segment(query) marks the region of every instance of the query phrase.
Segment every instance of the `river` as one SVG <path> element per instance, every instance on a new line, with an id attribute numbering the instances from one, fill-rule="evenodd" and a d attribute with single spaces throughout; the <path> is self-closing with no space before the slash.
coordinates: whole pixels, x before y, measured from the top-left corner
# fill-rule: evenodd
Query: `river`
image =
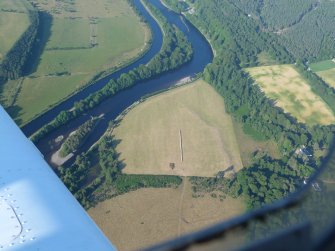
<path id="1" fill-rule="evenodd" d="M 66 137 L 93 116 L 99 116 L 104 113 L 104 118 L 94 130 L 91 135 L 79 151 L 84 152 L 102 136 L 108 127 L 109 121 L 114 119 L 129 106 L 144 96 L 157 91 L 165 89 L 174 85 L 181 79 L 191 76 L 203 71 L 206 65 L 212 61 L 213 55 L 210 45 L 202 34 L 190 23 L 181 15 L 175 13 L 167 8 L 158 0 L 152 0 L 151 3 L 162 12 L 169 22 L 175 25 L 185 34 L 192 45 L 193 51 L 193 56 L 190 62 L 173 71 L 161 74 L 159 77 L 144 81 L 109 98 L 96 107 L 47 135 L 47 136 L 40 140 L 37 146 L 50 164 L 50 159 L 51 153 L 55 152 L 60 146 L 60 144 L 55 143 L 55 139 L 61 135 Z M 73 106 L 74 102 L 82 99 L 86 97 L 91 93 L 103 87 L 111 78 L 116 78 L 123 73 L 127 72 L 141 64 L 146 64 L 160 50 L 163 39 L 162 33 L 157 23 L 150 15 L 139 0 L 134 3 L 151 28 L 153 37 L 151 47 L 145 55 L 137 61 L 126 67 L 116 72 L 79 92 L 67 100 L 61 103 L 46 113 L 32 121 L 21 129 L 28 136 L 57 116 L 60 111 L 69 109 Z"/>

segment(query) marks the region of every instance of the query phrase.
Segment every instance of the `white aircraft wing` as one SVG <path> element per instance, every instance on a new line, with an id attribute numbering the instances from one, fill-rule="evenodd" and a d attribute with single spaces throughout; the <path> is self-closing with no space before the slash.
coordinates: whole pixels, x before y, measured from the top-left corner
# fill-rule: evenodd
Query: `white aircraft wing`
<path id="1" fill-rule="evenodd" d="M 93 251 L 116 250 L 89 216 L 47 164 L 38 150 L 25 136 L 0 105 L 0 251 L 7 250 L 20 250 L 59 251 L 74 250 L 87 251 Z"/>

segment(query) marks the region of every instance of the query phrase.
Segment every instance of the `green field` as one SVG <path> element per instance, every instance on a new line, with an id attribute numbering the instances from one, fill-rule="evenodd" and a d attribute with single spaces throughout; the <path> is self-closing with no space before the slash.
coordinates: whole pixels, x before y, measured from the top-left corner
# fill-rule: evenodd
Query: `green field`
<path id="1" fill-rule="evenodd" d="M 139 55 L 145 48 L 150 37 L 150 31 L 144 23 L 140 22 L 139 18 L 125 0 L 81 1 L 46 1 L 40 0 L 35 2 L 40 10 L 46 11 L 52 14 L 52 24 L 50 28 L 50 34 L 36 70 L 24 80 L 17 97 L 15 105 L 19 111 L 11 114 L 19 124 L 24 124 L 56 103 L 70 95 L 90 81 L 97 73 L 118 67 Z M 20 80 L 8 83 L 16 87 Z M 7 89 L 16 89 L 12 87 Z"/>
<path id="2" fill-rule="evenodd" d="M 335 89 L 335 68 L 332 69 L 318 72 L 316 74 L 320 76 L 327 84 Z"/>
<path id="3" fill-rule="evenodd" d="M 326 60 L 324 61 L 319 62 L 311 64 L 310 65 L 310 69 L 315 72 L 324 71 L 329 70 L 335 68 L 335 62 L 331 60 Z"/>
<path id="4" fill-rule="evenodd" d="M 222 97 L 209 85 L 199 79 L 196 83 L 181 87 L 148 99 L 143 103 L 132 109 L 122 120 L 120 125 L 114 130 L 115 140 L 121 140 L 116 148 L 120 155 L 119 159 L 126 165 L 122 172 L 134 174 L 159 174 L 189 176 L 205 176 L 210 177 L 214 176 L 219 172 L 233 166 L 236 172 L 244 166 L 242 159 L 248 159 L 250 153 L 258 149 L 257 143 L 241 131 L 239 131 L 249 142 L 239 142 L 235 130 L 235 125 L 230 115 L 226 113 Z M 243 148 L 243 157 L 240 153 L 241 144 L 249 144 L 250 148 Z M 180 131 L 182 135 L 182 154 L 180 144 Z M 171 169 L 169 163 L 175 163 L 175 168 Z M 180 158 L 183 153 L 183 162 Z"/>
<path id="5" fill-rule="evenodd" d="M 21 34 L 28 28 L 30 22 L 29 21 L 28 11 L 31 7 L 26 1 L 10 0 L 2 0 L 0 3 L 0 62 L 7 53 L 12 47 L 16 41 L 20 38 Z"/>
<path id="6" fill-rule="evenodd" d="M 275 65 L 271 66 L 265 66 L 249 68 L 247 70 L 259 85 L 268 97 L 274 100 L 276 105 L 282 108 L 285 112 L 289 113 L 299 121 L 305 123 L 313 125 L 317 124 L 326 125 L 335 123 L 335 117 L 329 106 L 317 95 L 312 91 L 309 85 L 295 69 L 292 65 Z"/>
<path id="7" fill-rule="evenodd" d="M 276 60 L 271 57 L 271 55 L 267 54 L 269 53 L 262 51 L 264 52 L 259 53 L 257 56 L 257 60 L 260 66 L 261 65 L 273 65 L 279 63 Z"/>
<path id="8" fill-rule="evenodd" d="M 316 63 L 310 65 L 311 70 L 313 71 L 319 76 L 330 86 L 334 88 L 335 88 L 335 62 L 331 60 L 325 60 L 327 61 L 323 61 Z"/>

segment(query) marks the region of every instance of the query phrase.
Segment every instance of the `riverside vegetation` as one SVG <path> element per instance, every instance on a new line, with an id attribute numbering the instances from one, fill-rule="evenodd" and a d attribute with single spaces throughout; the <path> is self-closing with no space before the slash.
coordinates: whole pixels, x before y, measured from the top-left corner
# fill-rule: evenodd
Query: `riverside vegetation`
<path id="1" fill-rule="evenodd" d="M 161 50 L 147 65 L 141 65 L 127 73 L 123 73 L 119 78 L 110 80 L 103 88 L 96 92 L 91 94 L 85 99 L 75 103 L 74 108 L 69 111 L 63 111 L 52 121 L 44 126 L 36 133 L 32 136 L 32 140 L 36 142 L 48 133 L 71 120 L 79 116 L 86 111 L 96 106 L 109 97 L 114 95 L 124 89 L 128 88 L 141 81 L 147 79 L 149 79 L 164 72 L 178 68 L 181 65 L 189 61 L 192 57 L 193 52 L 191 44 L 187 40 L 184 34 L 177 28 L 169 24 L 164 16 L 153 6 L 146 0 L 145 3 L 153 14 L 158 20 L 165 36 Z"/>
<path id="2" fill-rule="evenodd" d="M 233 197 L 238 197 L 242 195 L 249 209 L 256 208 L 284 197 L 295 191 L 301 187 L 305 178 L 310 176 L 320 165 L 334 136 L 335 129 L 334 125 L 310 125 L 298 122 L 295 117 L 274 105 L 273 100 L 267 98 L 249 74 L 245 71 L 245 67 L 251 67 L 260 65 L 265 63 L 258 60 L 260 54 L 269 58 L 272 64 L 291 64 L 297 61 L 295 68 L 308 83 L 312 91 L 322 99 L 331 109 L 335 109 L 335 95 L 333 90 L 320 78 L 311 71 L 307 71 L 308 67 L 298 60 L 282 46 L 275 34 L 263 32 L 259 29 L 259 24 L 251 19 L 228 0 L 222 1 L 200 2 L 190 3 L 196 10 L 195 14 L 187 14 L 187 18 L 207 36 L 216 52 L 216 56 L 213 61 L 205 70 L 203 74 L 204 79 L 214 87 L 224 98 L 226 111 L 251 134 L 262 135 L 263 139 L 276 141 L 282 157 L 274 158 L 268 154 L 255 151 L 248 167 L 239 171 L 234 178 L 228 179 L 220 177 L 206 178 L 192 178 L 193 188 L 195 195 L 204 191 L 221 191 Z M 105 171 L 104 180 L 110 180 L 111 187 L 116 186 L 118 177 L 127 177 L 121 173 L 122 165 L 117 159 L 117 154 L 111 143 L 109 151 L 114 151 L 115 161 L 107 170 L 115 171 Z M 87 189 L 84 196 L 80 196 L 89 205 L 88 198 L 93 199 L 99 190 L 96 185 L 96 191 Z M 128 186 L 129 190 L 135 189 L 136 185 Z M 161 177 L 149 175 L 150 179 Z M 303 149 L 303 154 L 299 153 L 298 149 Z M 146 176 L 133 176 L 138 179 Z M 313 156 L 308 156 L 304 151 L 308 152 Z M 98 198 L 109 196 L 108 193 Z M 143 186 L 148 183 L 140 182 Z M 216 27 L 221 27 L 220 31 Z M 98 181 L 102 182 L 101 177 Z"/>
<path id="3" fill-rule="evenodd" d="M 205 70 L 203 75 L 205 80 L 211 84 L 224 98 L 226 109 L 236 120 L 264 136 L 266 138 L 276 141 L 283 157 L 279 159 L 275 159 L 267 155 L 262 155 L 255 154 L 253 163 L 249 167 L 238 172 L 236 178 L 230 181 L 229 186 L 233 187 L 234 192 L 244 195 L 248 208 L 256 208 L 284 197 L 296 190 L 302 185 L 305 177 L 309 177 L 320 164 L 334 136 L 335 129 L 334 125 L 318 125 L 310 126 L 299 122 L 290 114 L 275 106 L 273 100 L 268 99 L 243 67 L 250 67 L 259 65 L 258 57 L 260 53 L 265 53 L 279 64 L 284 64 L 297 62 L 296 68 L 299 72 L 308 82 L 313 92 L 321 98 L 334 112 L 335 102 L 335 93 L 318 76 L 307 70 L 306 66 L 298 60 L 282 45 L 277 35 L 261 31 L 258 21 L 252 19 L 228 0 L 216 1 L 187 1 L 196 10 L 194 14 L 186 14 L 188 19 L 208 37 L 217 54 L 213 61 Z M 313 155 L 309 157 L 295 153 L 297 149 L 305 147 Z M 207 186 L 211 187 L 216 178 L 208 179 Z"/>

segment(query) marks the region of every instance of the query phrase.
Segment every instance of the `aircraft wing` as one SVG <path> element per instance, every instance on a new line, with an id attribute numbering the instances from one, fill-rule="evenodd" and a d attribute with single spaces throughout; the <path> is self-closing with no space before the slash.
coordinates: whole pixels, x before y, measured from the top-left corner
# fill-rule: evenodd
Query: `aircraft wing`
<path id="1" fill-rule="evenodd" d="M 0 250 L 40 250 L 55 251 L 78 250 L 83 251 L 96 250 L 116 250 L 61 181 L 50 168 L 37 148 L 25 136 L 0 105 Z"/>

